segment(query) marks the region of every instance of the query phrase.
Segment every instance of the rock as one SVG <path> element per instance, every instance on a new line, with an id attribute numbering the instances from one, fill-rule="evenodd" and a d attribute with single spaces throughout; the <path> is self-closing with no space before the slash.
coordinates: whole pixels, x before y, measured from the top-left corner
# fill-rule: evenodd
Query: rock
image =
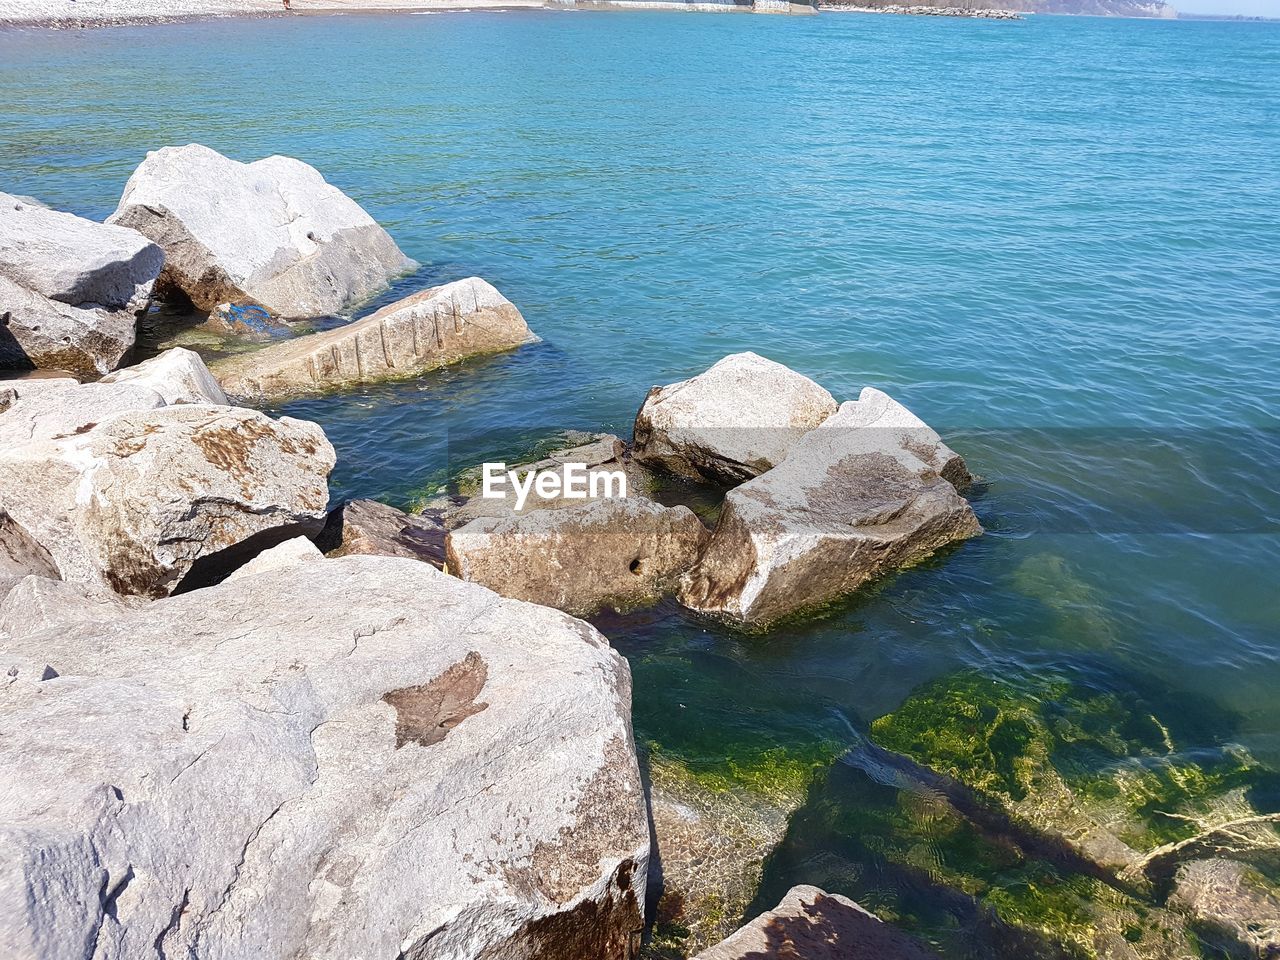
<path id="1" fill-rule="evenodd" d="M 108 222 L 135 229 L 160 245 L 167 255 L 161 284 L 182 291 L 198 309 L 211 310 L 223 302 L 258 305 L 283 318 L 304 318 L 332 314 L 384 288 L 390 278 L 413 267 L 388 235 L 360 206 L 324 180 L 319 171 L 293 158 L 274 156 L 246 164 L 229 159 L 204 146 L 194 144 L 151 151 L 129 179 L 118 207 Z"/>
<path id="2" fill-rule="evenodd" d="M 442 569 L 445 561 L 445 529 L 438 510 L 412 516 L 375 500 L 361 499 L 348 501 L 333 511 L 319 540 L 328 556 L 367 555 L 397 556 L 421 560 Z"/>
<path id="3" fill-rule="evenodd" d="M 236 396 L 261 400 L 419 375 L 427 371 L 471 357 L 509 350 L 535 339 L 517 308 L 486 281 L 473 277 L 422 291 L 346 326 L 277 343 L 255 351 L 235 355 L 214 363 L 213 371 L 225 389 Z"/>
<path id="4" fill-rule="evenodd" d="M 322 558 L 322 554 L 312 541 L 306 537 L 300 536 L 281 543 L 264 551 L 244 565 L 233 572 L 226 578 L 228 582 Z"/>
<path id="5" fill-rule="evenodd" d="M 1066 851 L 1115 885 L 1147 895 L 1150 876 L 1172 874 L 1180 861 L 1203 856 L 1206 849 L 1280 853 L 1279 815 L 1263 815 L 1250 800 L 1274 776 L 1240 747 L 1182 743 L 1182 719 L 1147 703 L 1135 690 L 1102 691 L 1049 674 L 988 675 L 963 670 L 920 687 L 894 712 L 872 721 L 869 737 L 876 745 L 944 778 L 930 787 L 957 796 L 962 806 L 971 794 L 985 807 L 995 810 L 1022 834 Z"/>
<path id="6" fill-rule="evenodd" d="M 755 960 L 759 958 L 786 958 L 790 960 L 938 960 L 937 954 L 845 897 L 827 893 L 817 887 L 802 885 L 792 888 L 775 908 L 761 915 L 717 945 L 697 955 L 696 960 Z"/>
<path id="7" fill-rule="evenodd" d="M 758 892 L 766 861 L 786 835 L 788 819 L 805 801 L 805 789 L 761 791 L 756 784 L 736 780 L 723 784 L 705 784 L 687 764 L 656 751 L 649 755 L 650 806 L 655 849 L 661 872 L 662 895 L 657 904 L 653 940 L 658 956 L 686 956 L 730 934 Z"/>
<path id="8" fill-rule="evenodd" d="M 778 363 L 749 352 L 727 356 L 701 374 L 685 381 L 650 389 L 633 427 L 636 460 L 688 478 L 737 483 L 759 476 L 782 461 L 798 440 L 836 412 L 837 404 L 831 395 L 816 383 Z"/>
<path id="9" fill-rule="evenodd" d="M 140 364 L 122 369 L 102 378 L 102 383 L 128 383 L 146 387 L 158 393 L 168 405 L 183 403 L 205 403 L 228 406 L 229 400 L 198 354 L 184 348 L 173 348 Z"/>
<path id="10" fill-rule="evenodd" d="M 626 960 L 640 927 L 649 844 L 645 807 L 630 730 L 630 674 L 626 663 L 593 628 L 555 611 L 507 600 L 411 560 L 348 556 L 302 564 L 151 603 L 107 624 L 50 630 L 2 645 L 7 659 L 33 664 L 0 698 L 0 766 L 6 773 L 4 816 L 0 824 L 0 916 L 5 917 L 6 947 L 17 956 L 80 957 L 90 943 L 100 957 L 317 958 L 459 957 Z M 41 680 L 42 663 L 58 677 Z"/>
<path id="11" fill-rule="evenodd" d="M 0 366 L 66 369 L 84 376 L 96 376 L 115 368 L 134 344 L 137 317 L 147 309 L 155 280 L 163 266 L 164 252 L 134 230 L 99 223 L 32 204 L 9 194 L 0 193 Z"/>
<path id="12" fill-rule="evenodd" d="M 49 299 L 0 276 L 0 369 L 50 368 L 65 369 L 82 376 L 95 376 L 115 368 L 134 345 L 137 318 L 134 313 L 80 308 Z"/>
<path id="13" fill-rule="evenodd" d="M 1244 948 L 1248 956 L 1266 960 L 1280 956 L 1280 891 L 1258 871 L 1240 862 L 1216 858 L 1185 863 L 1177 872 L 1171 904 L 1189 912 L 1213 939 L 1221 942 L 1226 950 Z"/>
<path id="14" fill-rule="evenodd" d="M 693 565 L 708 535 L 700 520 L 686 507 L 667 507 L 639 497 L 597 499 L 501 517 L 481 517 L 449 533 L 446 542 L 447 569 L 457 577 L 487 586 L 504 595 L 584 615 L 606 606 L 622 611 L 652 602 L 674 587 L 679 576 Z"/>
<path id="15" fill-rule="evenodd" d="M 948 543 L 981 534 L 981 528 L 969 505 L 941 473 L 959 477 L 964 465 L 934 433 L 880 392 L 864 390 L 860 401 L 844 403 L 837 413 L 796 442 L 782 464 L 729 492 L 712 537 L 697 567 L 682 581 L 679 597 L 687 607 L 756 628 L 844 596 L 876 577 L 925 558 Z"/>
<path id="16" fill-rule="evenodd" d="M 545 471 L 561 472 L 564 466 L 570 464 L 581 465 L 585 470 L 585 484 L 597 483 L 597 489 L 612 496 L 622 496 L 620 475 L 625 478 L 625 496 L 651 499 L 652 475 L 629 456 L 624 443 L 613 434 L 562 431 L 536 445 L 543 453 L 527 454 L 519 464 L 506 468 L 522 477 L 530 471 L 539 474 Z M 483 497 L 483 468 L 478 466 L 458 474 L 453 484 L 457 493 L 437 496 L 426 502 L 427 511 L 440 516 L 446 529 L 454 530 L 480 517 L 510 517 L 517 514 L 518 495 L 507 480 L 495 492 L 503 496 Z M 572 505 L 578 501 L 565 500 L 562 489 L 542 496 L 535 486 L 529 489 L 521 512 Z"/>
<path id="17" fill-rule="evenodd" d="M 72 377 L 54 376 L 39 376 L 34 375 L 27 377 L 19 377 L 11 379 L 0 379 L 0 414 L 4 412 L 21 398 L 49 391 L 57 390 L 78 385 L 79 381 Z"/>
<path id="18" fill-rule="evenodd" d="M 108 590 L 36 576 L 28 576 L 17 582 L 0 601 L 0 636 L 19 639 L 49 628 L 99 624 L 127 612 L 140 601 L 129 601 Z"/>
<path id="19" fill-rule="evenodd" d="M 0 546 L 12 564 L 29 572 L 111 589 L 122 594 L 154 597 L 219 578 L 249 556 L 301 532 L 320 530 L 328 497 L 326 477 L 334 465 L 334 452 L 318 425 L 285 417 L 275 420 L 255 411 L 199 403 L 165 406 L 160 394 L 137 383 L 87 384 L 19 401 L 0 417 Z"/>

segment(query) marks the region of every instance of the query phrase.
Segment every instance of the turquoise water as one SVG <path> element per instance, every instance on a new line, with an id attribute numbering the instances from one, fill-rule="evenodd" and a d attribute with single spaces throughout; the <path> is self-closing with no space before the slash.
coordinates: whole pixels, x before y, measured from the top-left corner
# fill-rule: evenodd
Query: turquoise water
<path id="1" fill-rule="evenodd" d="M 277 152 L 305 158 L 363 204 L 423 266 L 380 302 L 432 281 L 478 273 L 520 305 L 542 344 L 409 383 L 292 404 L 285 411 L 322 422 L 340 455 L 334 491 L 408 503 L 447 471 L 493 448 L 492 429 L 606 428 L 625 435 L 648 386 L 694 374 L 728 352 L 751 348 L 812 376 L 844 399 L 868 384 L 884 388 L 942 431 L 982 479 L 973 496 L 987 535 L 809 621 L 746 638 L 686 617 L 670 606 L 600 624 L 634 666 L 636 735 L 695 765 L 848 746 L 921 683 L 961 669 L 1053 671 L 1096 689 L 1132 691 L 1186 722 L 1188 748 L 1238 742 L 1264 762 L 1280 767 L 1280 508 L 1276 409 L 1280 409 L 1280 25 L 1034 17 L 1017 23 L 844 15 L 797 18 L 500 13 L 457 15 L 280 19 L 66 32 L 0 31 L 0 188 L 96 218 L 110 213 L 130 172 L 148 148 L 198 140 L 242 160 Z M 854 762 L 839 762 L 819 777 L 781 852 L 770 862 L 762 903 L 797 881 L 821 882 L 894 916 L 956 956 L 1022 955 L 984 940 L 972 915 L 898 874 L 856 833 L 862 811 L 896 802 Z"/>

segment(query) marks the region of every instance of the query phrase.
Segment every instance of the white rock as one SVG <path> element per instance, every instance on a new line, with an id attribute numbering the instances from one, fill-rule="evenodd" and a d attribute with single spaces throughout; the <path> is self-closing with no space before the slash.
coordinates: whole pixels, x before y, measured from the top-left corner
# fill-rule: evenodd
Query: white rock
<path id="1" fill-rule="evenodd" d="M 300 536 L 283 542 L 263 552 L 235 571 L 227 578 L 228 582 L 322 558 L 321 552 L 309 538 Z"/>
<path id="2" fill-rule="evenodd" d="M 517 308 L 489 283 L 474 277 L 428 289 L 399 301 L 346 326 L 280 342 L 255 351 L 234 355 L 214 364 L 214 372 L 226 390 L 234 395 L 261 400 L 413 376 L 472 357 L 510 350 L 536 339 Z"/>
<path id="3" fill-rule="evenodd" d="M 978 535 L 982 530 L 969 505 L 943 475 L 968 477 L 962 461 L 926 426 L 885 395 L 866 390 L 859 401 L 842 404 L 838 412 L 799 441 L 780 465 L 728 493 L 718 524 L 698 566 L 682 581 L 680 600 L 693 609 L 752 626 L 764 626 L 790 614 L 834 600 L 878 576 L 920 560 L 952 541 Z"/>
<path id="4" fill-rule="evenodd" d="M 13 640 L 53 627 L 100 624 L 131 610 L 131 603 L 109 590 L 35 576 L 28 576 L 17 582 L 0 601 L 0 636 L 7 635 Z M 144 601 L 133 600 L 133 605 Z"/>
<path id="5" fill-rule="evenodd" d="M 163 266 L 163 251 L 137 232 L 123 227 L 102 224 L 32 204 L 9 194 L 0 193 L 0 366 L 65 369 L 81 375 L 97 375 L 115 368 L 134 344 L 137 316 L 148 307 L 154 282 Z"/>
<path id="6" fill-rule="evenodd" d="M 690 379 L 651 390 L 637 416 L 634 427 L 635 459 L 682 476 L 734 483 L 753 478 L 781 462 L 795 443 L 836 411 L 837 404 L 831 394 L 811 380 L 778 363 L 749 352 L 726 356 L 703 373 Z"/>
<path id="7" fill-rule="evenodd" d="M 119 370 L 101 379 L 102 383 L 128 383 L 149 388 L 157 392 L 168 405 L 183 403 L 208 403 L 218 405 L 229 405 L 227 397 L 198 354 L 185 348 L 173 348 L 142 363 Z"/>
<path id="8" fill-rule="evenodd" d="M 0 768 L 6 772 L 0 805 L 0 927 L 12 955 L 54 960 L 87 955 L 112 960 L 158 955 L 216 960 L 320 958 L 625 958 L 640 927 L 649 845 L 644 799 L 630 731 L 628 665 L 593 628 L 553 610 L 502 599 L 412 559 L 348 557 L 310 562 L 152 603 L 103 625 L 56 629 L 0 644 L 6 660 L 30 664 L 0 698 Z"/>
<path id="9" fill-rule="evenodd" d="M 385 287 L 390 278 L 413 267 L 388 235 L 358 204 L 327 183 L 315 168 L 292 158 L 275 156 L 245 164 L 230 159 L 206 147 L 195 144 L 151 151 L 129 180 L 120 203 L 109 222 L 132 227 L 161 245 L 167 257 L 162 282 L 182 290 L 199 309 L 210 310 L 222 302 L 253 303 L 286 318 L 314 317 L 337 312 Z"/>
<path id="10" fill-rule="evenodd" d="M 285 417 L 275 420 L 255 411 L 204 404 L 165 405 L 160 394 L 136 383 L 90 384 L 20 400 L 0 417 L 0 554 L 7 553 L 11 567 L 131 594 L 161 597 L 189 577 L 186 586 L 212 580 L 273 543 L 322 526 L 328 497 L 327 477 L 334 464 L 334 452 L 318 425 Z"/>

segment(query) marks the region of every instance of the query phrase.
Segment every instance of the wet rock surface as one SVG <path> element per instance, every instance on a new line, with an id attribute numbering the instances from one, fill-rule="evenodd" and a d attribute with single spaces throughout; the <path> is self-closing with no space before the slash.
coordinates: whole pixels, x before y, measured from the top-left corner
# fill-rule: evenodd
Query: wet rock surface
<path id="1" fill-rule="evenodd" d="M 165 265 L 159 284 L 168 291 L 179 291 L 199 309 L 208 311 L 225 302 L 260 305 L 271 314 L 288 318 L 310 318 L 335 313 L 385 288 L 388 280 L 413 266 L 384 231 L 360 206 L 326 181 L 316 169 L 298 160 L 279 155 L 243 164 L 198 144 L 150 151 L 126 184 L 119 206 L 108 222 L 136 230 L 165 250 Z"/>
<path id="2" fill-rule="evenodd" d="M 1237 861 L 1215 858 L 1185 863 L 1178 871 L 1171 903 L 1189 912 L 1207 938 L 1229 950 L 1243 951 L 1246 956 L 1267 960 L 1280 956 L 1280 886 L 1253 867 Z M 1274 868 L 1277 857 L 1269 858 Z"/>
<path id="3" fill-rule="evenodd" d="M 100 957 L 175 956 L 451 956 L 625 960 L 641 924 L 649 839 L 629 720 L 630 678 L 626 664 L 592 628 L 555 611 L 504 599 L 411 560 L 376 557 L 314 560 L 148 604 L 98 624 L 66 623 L 0 643 L 7 666 L 0 759 L 8 781 L 0 839 L 0 896 L 8 946 L 20 956 L 77 957 L 90 942 Z"/>

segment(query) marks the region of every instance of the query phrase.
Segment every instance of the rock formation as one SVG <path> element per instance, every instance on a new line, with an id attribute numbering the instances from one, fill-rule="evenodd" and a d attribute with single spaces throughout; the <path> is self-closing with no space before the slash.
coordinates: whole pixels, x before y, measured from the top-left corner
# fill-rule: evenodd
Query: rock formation
<path id="1" fill-rule="evenodd" d="M 640 496 L 575 502 L 503 517 L 480 517 L 449 533 L 446 542 L 447 570 L 461 578 L 485 585 L 505 595 L 584 615 L 606 606 L 622 611 L 654 601 L 674 588 L 679 577 L 693 565 L 708 535 L 700 520 L 686 507 L 665 507 Z"/>
<path id="2" fill-rule="evenodd" d="M 5 697 L 0 698 L 0 762 L 6 785 L 0 836 L 0 909 L 6 949 L 16 957 L 129 959 L 143 956 L 392 958 L 475 957 L 515 960 L 629 960 L 641 926 L 649 843 L 644 800 L 630 730 L 630 677 L 627 664 L 595 630 L 556 611 L 508 600 L 413 561 L 376 556 L 307 561 L 148 604 L 94 624 L 72 623 L 0 642 Z"/>
<path id="3" fill-rule="evenodd" d="M 320 428 L 312 423 L 202 402 L 166 405 L 164 396 L 191 395 L 190 364 L 159 357 L 154 367 L 131 382 L 88 384 L 47 391 L 19 400 L 0 415 L 0 549 L 10 568 L 114 590 L 125 595 L 162 596 L 178 588 L 216 579 L 262 549 L 305 530 L 318 531 L 324 519 L 334 452 Z"/>
<path id="4" fill-rule="evenodd" d="M 123 227 L 104 225 L 0 192 L 0 367 L 65 369 L 81 376 L 96 376 L 116 368 L 134 344 L 138 316 L 145 311 L 165 257 L 160 248 L 135 231 Z"/>
<path id="5" fill-rule="evenodd" d="M 651 389 L 637 416 L 634 428 L 634 456 L 638 461 L 689 478 L 736 484 L 753 478 L 779 464 L 799 439 L 835 413 L 837 405 L 831 394 L 811 380 L 782 365 L 750 352 L 727 356 L 695 378 Z"/>
<path id="6" fill-rule="evenodd" d="M 439 511 L 430 511 L 419 514 L 408 514 L 381 502 L 365 499 L 346 501 L 332 511 L 318 542 L 330 558 L 352 555 L 375 555 L 405 557 L 427 562 L 438 568 L 443 568 L 445 561 L 445 528 Z"/>
<path id="7" fill-rule="evenodd" d="M 199 144 L 151 151 L 129 179 L 119 205 L 108 222 L 135 229 L 162 247 L 166 257 L 161 283 L 164 288 L 180 290 L 198 309 L 209 310 L 224 302 L 257 305 L 282 318 L 306 318 L 336 313 L 384 288 L 389 279 L 413 267 L 388 235 L 359 205 L 330 184 L 311 166 L 292 158 L 275 156 L 249 163 L 239 163 Z"/>
<path id="8" fill-rule="evenodd" d="M 795 886 L 776 907 L 753 920 L 719 944 L 698 954 L 695 960 L 755 960 L 759 958 L 786 958 L 790 960 L 939 960 L 935 953 L 847 898 L 810 886 Z"/>
<path id="9" fill-rule="evenodd" d="M 720 519 L 699 564 L 682 582 L 679 599 L 691 608 L 756 628 L 796 612 L 832 601 L 880 575 L 921 560 L 947 544 L 982 532 L 972 510 L 949 480 L 968 478 L 962 462 L 927 426 L 881 392 L 868 389 L 794 444 L 781 464 L 728 493 Z"/>
<path id="10" fill-rule="evenodd" d="M 273 344 L 253 352 L 236 355 L 214 364 L 213 371 L 229 394 L 257 401 L 412 376 L 471 357 L 513 349 L 535 339 L 517 308 L 486 281 L 473 277 L 419 292 L 346 326 Z"/>

